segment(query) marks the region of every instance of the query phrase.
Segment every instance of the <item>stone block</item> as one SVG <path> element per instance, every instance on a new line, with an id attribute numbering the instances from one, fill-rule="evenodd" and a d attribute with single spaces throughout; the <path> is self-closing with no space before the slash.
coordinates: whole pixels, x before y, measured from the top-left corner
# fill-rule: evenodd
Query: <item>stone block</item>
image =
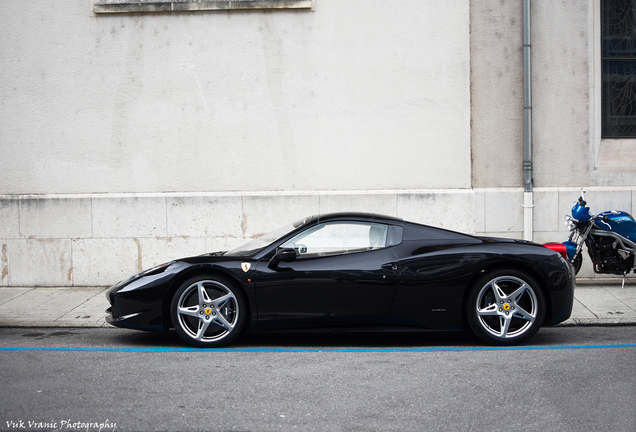
<path id="1" fill-rule="evenodd" d="M 72 248 L 70 239 L 41 239 L 37 240 L 25 239 L 8 239 L 7 244 L 8 272 L 9 277 L 8 282 L 10 286 L 70 286 L 73 282 L 72 274 L 73 270 L 72 263 Z"/>
<path id="2" fill-rule="evenodd" d="M 242 206 L 242 199 L 239 194 L 226 196 L 193 196 L 167 197 L 167 237 L 179 236 L 202 237 L 227 236 L 241 236 Z"/>
<path id="3" fill-rule="evenodd" d="M 19 232 L 20 222 L 19 217 L 19 203 L 18 199 L 12 198 L 0 198 L 0 238 L 19 238 Z"/>
<path id="4" fill-rule="evenodd" d="M 533 242 L 540 244 L 543 244 L 553 242 L 561 243 L 568 239 L 565 236 L 564 238 L 562 233 L 554 231 L 533 231 Z"/>
<path id="5" fill-rule="evenodd" d="M 559 201 L 558 208 L 558 212 L 562 219 L 560 220 L 565 221 L 566 216 L 571 214 L 571 210 L 580 195 L 580 188 L 559 188 L 558 191 Z M 559 231 L 566 233 L 570 231 L 569 230 L 564 222 L 558 226 Z"/>
<path id="6" fill-rule="evenodd" d="M 250 238 L 236 237 L 213 237 L 205 239 L 205 245 L 206 253 L 214 252 L 219 251 L 228 251 L 249 242 L 251 240 Z"/>
<path id="7" fill-rule="evenodd" d="M 20 199 L 20 237 L 32 239 L 41 238 L 88 238 L 92 236 L 91 215 L 91 198 L 41 198 L 25 197 Z"/>
<path id="8" fill-rule="evenodd" d="M 533 226 L 534 231 L 559 231 L 560 225 L 563 225 L 564 215 L 559 214 L 559 195 L 557 190 L 553 188 L 541 190 L 537 189 L 534 192 Z"/>
<path id="9" fill-rule="evenodd" d="M 338 212 L 366 212 L 393 216 L 397 215 L 397 193 L 381 193 L 376 193 L 325 193 L 320 195 L 320 214 Z"/>
<path id="10" fill-rule="evenodd" d="M 479 236 L 498 238 L 502 238 L 519 239 L 519 240 L 523 239 L 523 232 L 513 231 L 509 231 L 505 232 L 491 232 L 477 233 L 474 235 Z"/>
<path id="11" fill-rule="evenodd" d="M 474 211 L 475 223 L 474 232 L 485 232 L 486 229 L 485 224 L 485 210 L 486 212 L 485 203 L 485 189 L 474 189 Z"/>
<path id="12" fill-rule="evenodd" d="M 140 252 L 139 257 L 140 262 L 139 267 L 143 269 L 147 269 L 166 262 L 185 257 L 200 255 L 206 253 L 205 242 L 205 238 L 142 238 L 133 240 L 138 242 L 138 247 Z"/>
<path id="13" fill-rule="evenodd" d="M 73 263 L 73 281 L 76 286 L 110 286 L 143 270 L 142 265 L 142 249 L 139 239 L 125 238 L 123 239 L 77 239 L 72 241 Z"/>
<path id="14" fill-rule="evenodd" d="M 485 218 L 486 232 L 493 233 L 516 232 L 521 232 L 521 238 L 523 231 L 523 189 L 486 189 L 485 204 L 486 209 L 485 214 Z M 515 239 L 518 236 L 514 235 Z"/>
<path id="15" fill-rule="evenodd" d="M 245 237 L 253 237 L 262 235 L 288 224 L 308 216 L 319 213 L 319 195 L 310 193 L 304 194 L 298 194 L 271 193 L 271 194 L 243 195 L 243 211 L 242 232 Z"/>
<path id="16" fill-rule="evenodd" d="M 397 198 L 398 216 L 406 220 L 470 234 L 474 233 L 475 216 L 473 192 L 469 190 L 444 190 L 446 191 L 416 192 L 399 194 Z"/>
<path id="17" fill-rule="evenodd" d="M 103 197 L 93 198 L 92 206 L 93 238 L 115 238 L 166 237 L 166 197 L 122 196 L 120 197 Z"/>

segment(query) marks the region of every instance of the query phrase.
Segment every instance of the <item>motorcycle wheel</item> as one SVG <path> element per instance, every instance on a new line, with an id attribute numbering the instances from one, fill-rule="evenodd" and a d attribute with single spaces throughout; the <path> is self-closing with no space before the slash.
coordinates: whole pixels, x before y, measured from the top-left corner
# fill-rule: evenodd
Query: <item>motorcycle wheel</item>
<path id="1" fill-rule="evenodd" d="M 572 266 L 573 264 L 575 270 L 575 274 L 576 276 L 579 272 L 581 268 L 582 264 L 582 253 L 579 253 L 577 257 L 572 261 Z"/>

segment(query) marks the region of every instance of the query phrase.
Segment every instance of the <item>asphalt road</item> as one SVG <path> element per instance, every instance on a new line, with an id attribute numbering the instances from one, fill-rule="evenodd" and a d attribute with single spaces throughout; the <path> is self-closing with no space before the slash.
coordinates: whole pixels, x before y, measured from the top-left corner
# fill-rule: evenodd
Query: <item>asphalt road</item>
<path id="1" fill-rule="evenodd" d="M 636 431 L 636 327 L 566 327 L 543 330 L 521 349 L 492 349 L 460 333 L 328 333 L 258 334 L 244 336 L 228 350 L 193 350 L 182 344 L 175 334 L 165 336 L 119 329 L 0 329 L 0 366 L 3 370 L 0 391 L 0 430 L 97 430 L 328 431 L 522 430 L 527 431 Z"/>

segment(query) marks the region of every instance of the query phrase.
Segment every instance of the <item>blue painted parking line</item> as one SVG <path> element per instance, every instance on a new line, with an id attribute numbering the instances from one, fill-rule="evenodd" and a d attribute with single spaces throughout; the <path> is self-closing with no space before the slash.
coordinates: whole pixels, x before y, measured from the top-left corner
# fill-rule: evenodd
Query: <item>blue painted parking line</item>
<path id="1" fill-rule="evenodd" d="M 635 348 L 636 344 L 603 344 L 601 345 L 581 345 L 559 346 L 524 346 L 502 347 L 441 347 L 419 348 L 207 348 L 181 348 L 177 347 L 169 348 L 124 348 L 88 347 L 0 347 L 0 351 L 29 351 L 96 352 L 130 352 L 153 353 L 182 352 L 196 352 L 221 353 L 231 352 L 280 353 L 331 352 L 344 353 L 351 352 L 435 352 L 490 351 L 512 351 L 545 350 L 592 349 L 623 348 Z"/>

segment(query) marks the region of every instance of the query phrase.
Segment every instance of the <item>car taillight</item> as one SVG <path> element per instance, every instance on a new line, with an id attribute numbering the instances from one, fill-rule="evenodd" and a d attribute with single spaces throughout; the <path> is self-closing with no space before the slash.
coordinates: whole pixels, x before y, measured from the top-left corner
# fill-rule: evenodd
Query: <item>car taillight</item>
<path id="1" fill-rule="evenodd" d="M 554 251 L 558 252 L 562 255 L 564 259 L 568 259 L 566 247 L 562 243 L 558 243 L 554 242 L 555 243 L 551 243 L 543 244 L 543 246 Z"/>

